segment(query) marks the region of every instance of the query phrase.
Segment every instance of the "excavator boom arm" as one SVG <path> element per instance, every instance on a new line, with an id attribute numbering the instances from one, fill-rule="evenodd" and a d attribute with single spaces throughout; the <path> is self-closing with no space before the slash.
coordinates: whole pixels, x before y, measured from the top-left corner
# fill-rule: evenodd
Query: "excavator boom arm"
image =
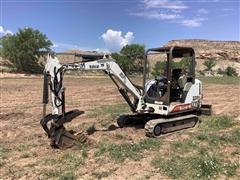
<path id="1" fill-rule="evenodd" d="M 139 89 L 135 87 L 119 66 L 115 61 L 114 59 L 101 59 L 92 61 L 75 63 L 61 64 L 59 62 L 57 58 L 53 58 L 49 58 L 44 71 L 50 78 L 50 86 L 52 98 L 52 114 L 60 115 L 65 112 L 64 105 L 64 87 L 62 82 L 64 73 L 66 71 L 78 71 L 97 70 L 101 70 L 108 74 L 114 82 L 118 87 L 122 95 L 122 90 L 115 81 L 112 77 L 115 77 L 116 80 L 121 83 L 125 90 L 133 95 L 134 98 L 138 100 L 141 98 L 141 93 Z M 126 101 L 128 100 L 124 97 Z"/>

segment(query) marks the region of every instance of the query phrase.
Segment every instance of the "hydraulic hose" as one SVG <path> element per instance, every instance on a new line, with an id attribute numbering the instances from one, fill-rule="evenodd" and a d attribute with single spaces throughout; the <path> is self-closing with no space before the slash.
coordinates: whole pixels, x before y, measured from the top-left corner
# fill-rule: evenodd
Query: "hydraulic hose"
<path id="1" fill-rule="evenodd" d="M 48 94 L 48 77 L 46 72 L 44 72 L 43 83 L 43 97 L 42 101 L 43 105 L 43 117 L 47 116 L 46 115 L 46 106 L 48 102 L 49 99 Z"/>

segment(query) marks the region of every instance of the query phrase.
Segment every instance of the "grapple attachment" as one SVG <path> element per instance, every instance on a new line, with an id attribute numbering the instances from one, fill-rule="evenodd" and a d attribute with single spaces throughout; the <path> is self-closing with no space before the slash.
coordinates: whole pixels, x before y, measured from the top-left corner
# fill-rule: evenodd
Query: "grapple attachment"
<path id="1" fill-rule="evenodd" d="M 57 116 L 59 115 L 54 115 L 50 114 L 44 117 L 40 122 L 40 123 L 47 134 L 50 140 L 50 142 L 51 146 L 56 148 L 65 149 L 71 147 L 77 142 L 82 142 L 82 143 L 87 141 L 87 139 L 86 135 L 82 132 L 80 132 L 76 134 L 72 131 L 67 131 L 64 126 L 63 124 L 67 122 L 71 122 L 74 118 L 84 113 L 85 112 L 77 110 L 74 110 L 67 112 L 63 115 Z"/>

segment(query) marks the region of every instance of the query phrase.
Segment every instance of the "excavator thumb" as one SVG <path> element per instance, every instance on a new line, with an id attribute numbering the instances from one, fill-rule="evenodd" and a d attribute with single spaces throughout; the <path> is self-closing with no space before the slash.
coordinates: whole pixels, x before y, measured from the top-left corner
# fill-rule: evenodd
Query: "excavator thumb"
<path id="1" fill-rule="evenodd" d="M 50 142 L 51 146 L 56 148 L 65 149 L 71 147 L 77 142 L 82 142 L 82 143 L 87 141 L 87 139 L 86 134 L 85 136 L 83 132 L 77 133 L 79 134 L 74 134 L 74 132 L 66 130 L 63 124 L 67 122 L 71 122 L 74 118 L 84 113 L 85 112 L 77 110 L 74 110 L 64 113 L 64 115 L 55 115 L 49 114 L 43 118 L 40 122 L 40 123 L 47 134 L 50 140 Z"/>

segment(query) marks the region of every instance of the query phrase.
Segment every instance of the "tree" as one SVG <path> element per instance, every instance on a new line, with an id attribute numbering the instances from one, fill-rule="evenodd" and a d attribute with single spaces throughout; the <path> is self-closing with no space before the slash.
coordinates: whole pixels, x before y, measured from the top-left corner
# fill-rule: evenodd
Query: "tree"
<path id="1" fill-rule="evenodd" d="M 191 57 L 185 57 L 180 60 L 182 61 L 177 62 L 173 60 L 172 62 L 171 60 L 171 65 L 172 69 L 181 69 L 187 72 L 190 72 L 191 70 L 191 64 L 192 60 Z M 163 60 L 165 61 L 160 61 L 156 62 L 155 66 L 154 66 L 152 71 L 152 75 L 157 76 L 161 75 L 162 74 L 167 73 L 165 72 L 167 68 L 167 60 Z"/>
<path id="2" fill-rule="evenodd" d="M 165 61 L 158 61 L 154 66 L 152 71 L 152 75 L 157 76 L 161 76 L 159 75 L 164 74 L 165 69 L 166 71 L 167 62 Z"/>
<path id="3" fill-rule="evenodd" d="M 3 36 L 0 40 L 0 44 L 2 47 L 1 54 L 3 58 L 7 59 L 11 62 L 12 62 L 14 66 L 18 72 L 37 73 L 41 73 L 43 69 L 43 65 L 38 62 L 40 57 L 41 57 L 50 51 L 50 47 L 52 43 L 47 37 L 38 30 L 35 30 L 31 28 L 25 28 L 23 29 L 19 29 L 19 30 L 16 34 L 12 35 L 7 35 Z"/>
<path id="4" fill-rule="evenodd" d="M 130 61 L 124 56 L 120 54 L 116 53 L 112 53 L 111 55 L 117 62 L 122 69 L 123 71 L 127 73 L 131 71 L 131 66 L 130 68 L 131 61 Z"/>
<path id="5" fill-rule="evenodd" d="M 118 63 L 124 72 L 130 74 L 135 73 L 139 73 L 143 71 L 143 67 L 142 63 L 144 58 L 145 50 L 143 45 L 135 44 L 130 44 L 132 45 L 127 45 L 122 48 L 119 55 L 119 53 L 112 53 L 112 57 L 117 60 Z"/>
<path id="6" fill-rule="evenodd" d="M 216 61 L 212 59 L 207 59 L 209 60 L 204 61 L 203 65 L 206 66 L 206 70 L 209 71 L 211 71 L 214 66 L 216 66 Z"/>

